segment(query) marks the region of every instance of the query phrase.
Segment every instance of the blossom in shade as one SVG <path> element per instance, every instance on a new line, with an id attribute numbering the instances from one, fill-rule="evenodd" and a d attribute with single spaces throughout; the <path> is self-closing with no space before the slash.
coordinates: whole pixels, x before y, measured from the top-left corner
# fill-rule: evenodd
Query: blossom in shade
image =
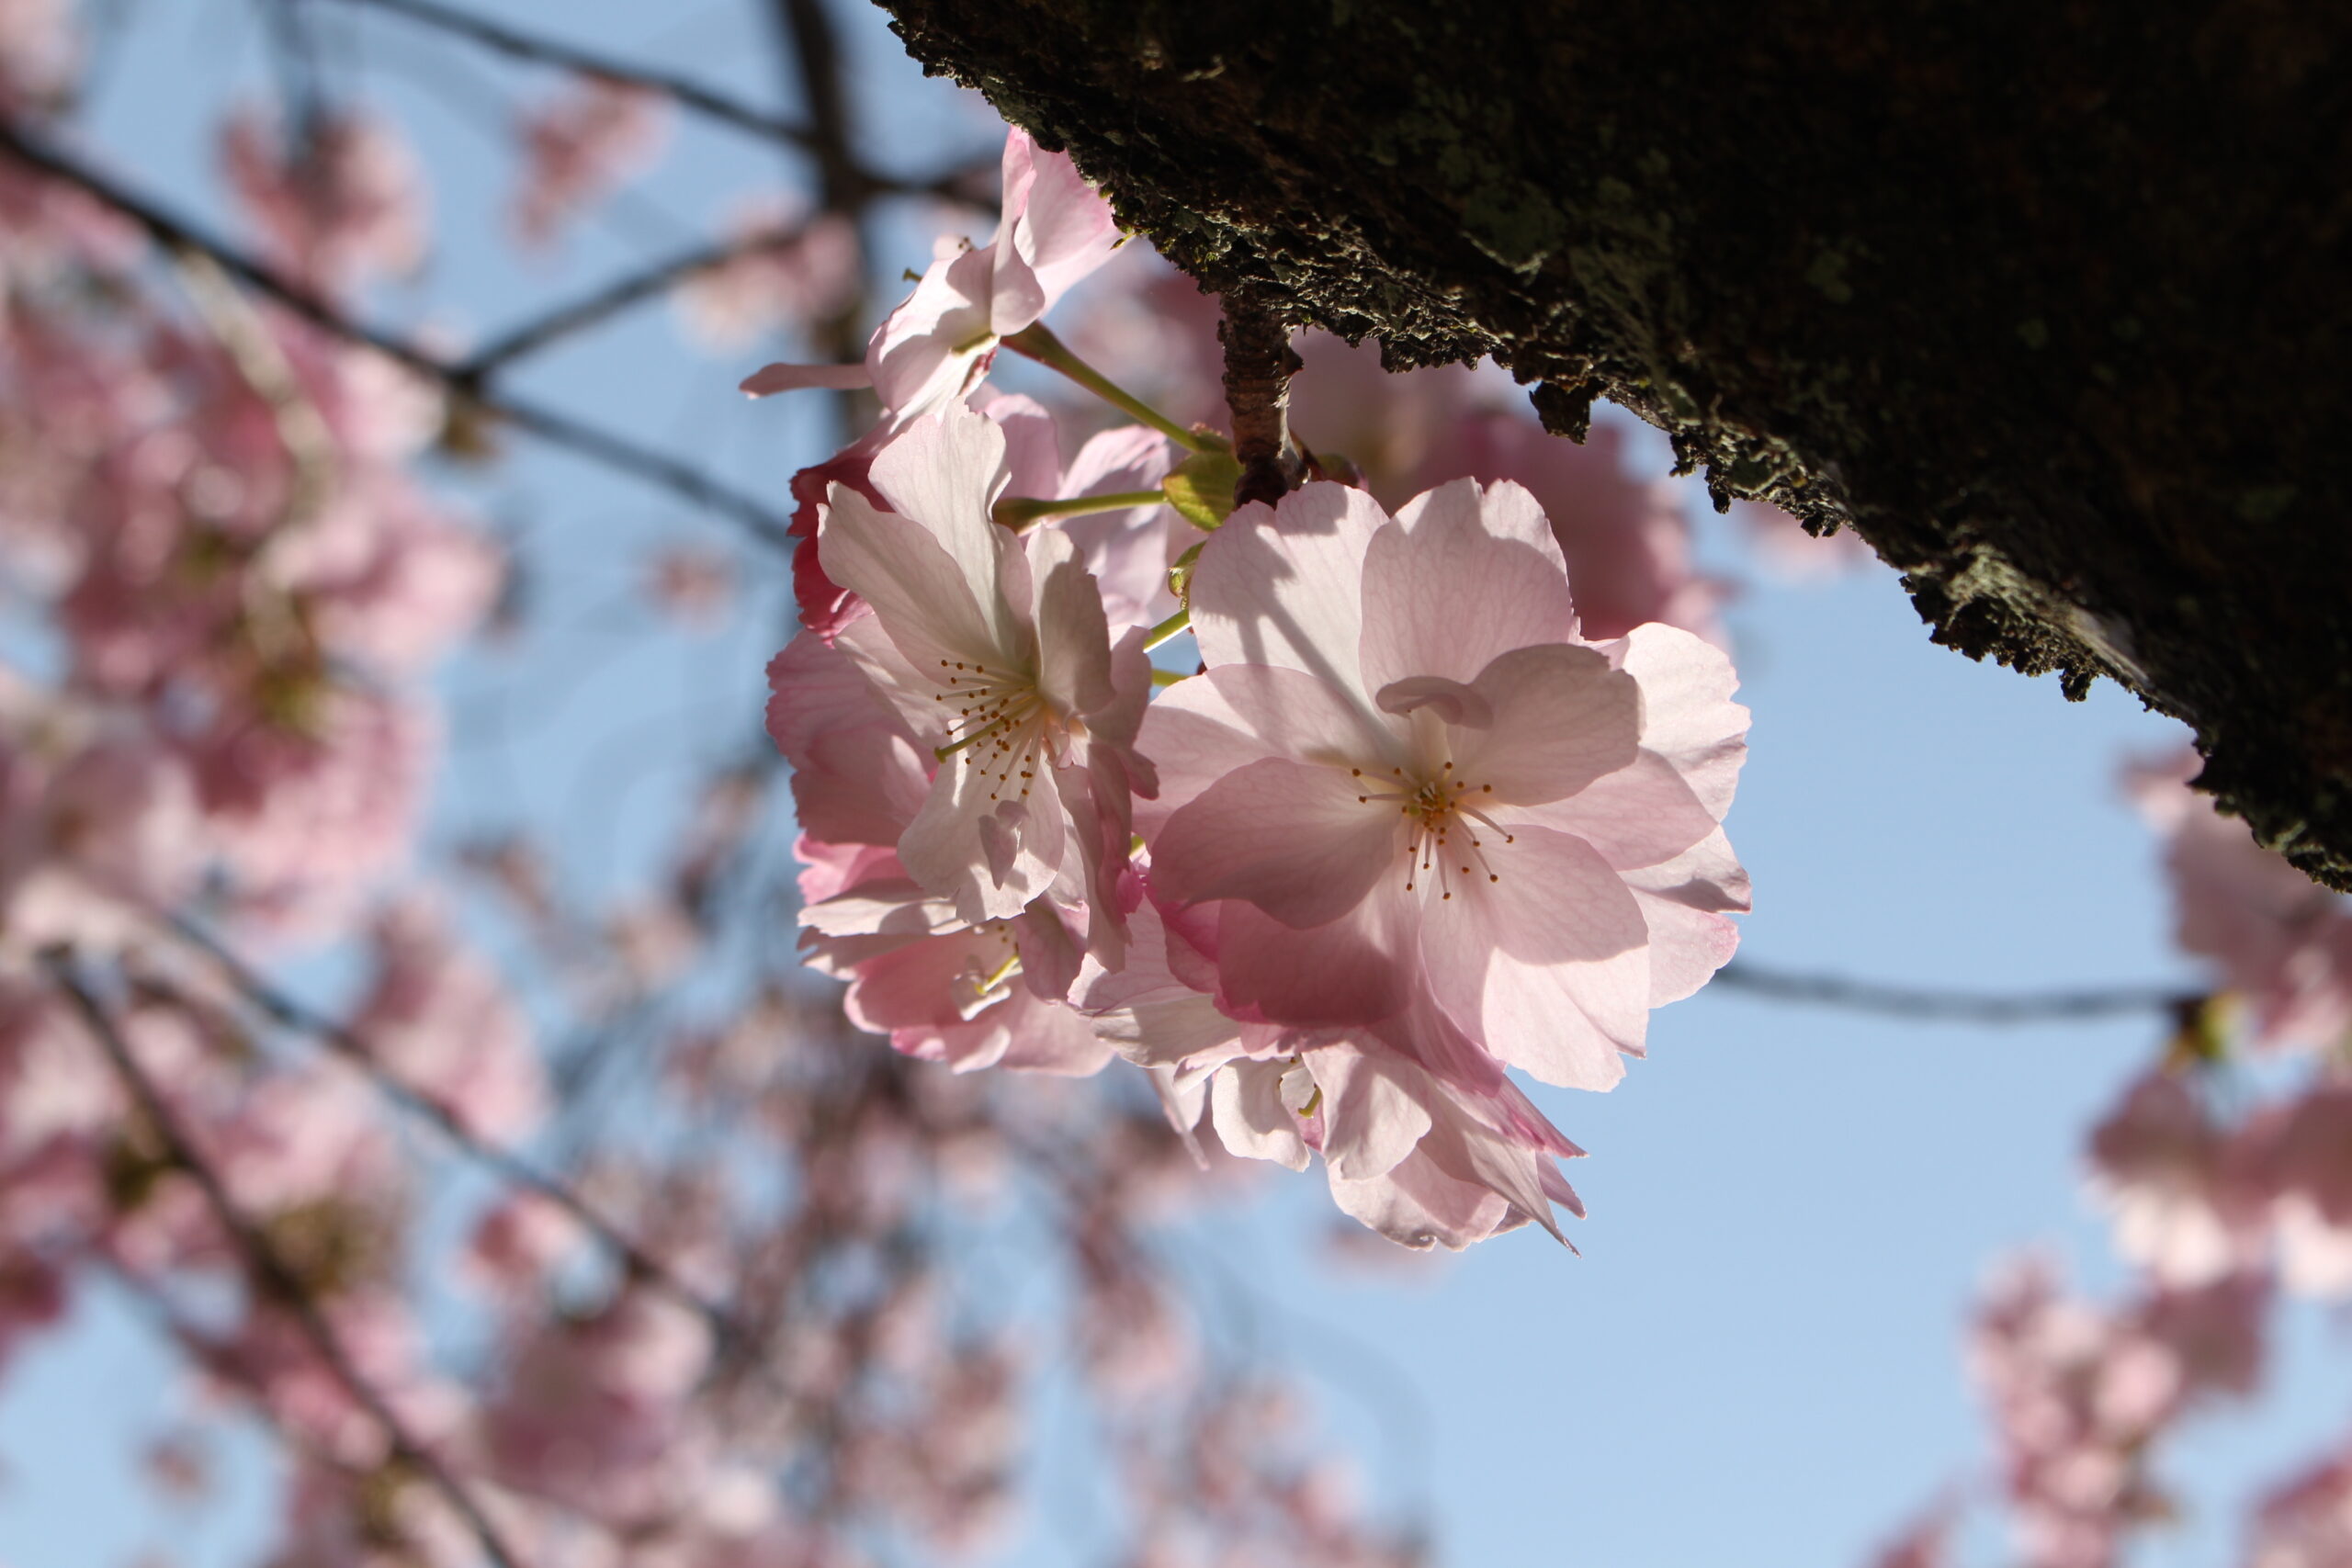
<path id="1" fill-rule="evenodd" d="M 1059 1002 L 1078 971 L 1079 944 L 1050 899 L 1041 897 L 1012 918 L 968 925 L 944 900 L 925 897 L 890 854 L 852 852 L 848 856 L 804 841 L 800 852 L 813 872 L 804 878 L 804 893 L 835 890 L 804 907 L 802 919 L 813 966 L 851 982 L 844 1008 L 854 1024 L 890 1037 L 895 1049 L 965 1071 L 993 1066 L 1079 1076 L 1099 1071 L 1112 1055 L 1083 1018 Z"/>
<path id="2" fill-rule="evenodd" d="M 1565 1241 L 1551 1210 L 1555 1201 L 1580 1216 L 1584 1210 L 1555 1162 L 1581 1154 L 1510 1082 L 1500 1066 L 1426 1001 L 1376 1026 L 1349 1031 L 1295 1031 L 1231 1019 L 1213 1004 L 1215 922 L 1144 903 L 1129 918 L 1134 939 L 1115 973 L 1091 957 L 1081 967 L 1074 998 L 1105 1043 L 1158 1075 L 1179 1130 L 1191 1130 L 1206 1109 L 1216 1137 L 1230 1154 L 1304 1169 L 1314 1154 L 1322 1156 L 1336 1204 L 1361 1223 L 1405 1247 L 1461 1248 L 1532 1220 Z"/>

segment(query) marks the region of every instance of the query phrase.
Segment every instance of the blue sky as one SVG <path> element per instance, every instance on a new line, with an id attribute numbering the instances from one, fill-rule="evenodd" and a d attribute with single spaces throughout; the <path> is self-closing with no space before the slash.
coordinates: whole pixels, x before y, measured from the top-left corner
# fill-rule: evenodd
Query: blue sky
<path id="1" fill-rule="evenodd" d="M 1185 1226 L 1169 1245 L 1261 1349 L 1312 1382 L 1375 1498 L 1430 1518 L 1444 1561 L 1667 1568 L 1860 1563 L 1872 1543 L 1947 1484 L 1981 1476 L 1985 1453 L 1957 1354 L 1964 1303 L 1994 1258 L 2022 1245 L 2048 1247 L 2100 1283 L 2117 1279 L 2078 1190 L 2080 1131 L 2159 1041 L 2157 1020 L 1995 1031 L 1870 1020 L 1712 990 L 1657 1017 L 1650 1053 L 1614 1094 L 1539 1097 L 1591 1156 L 1570 1169 L 1592 1215 L 1572 1228 L 1581 1258 L 1528 1232 L 1436 1264 L 1336 1269 L 1320 1242 L 1329 1205 L 1316 1177 L 1270 1179 L 1262 1202 Z M 2116 796 L 2117 762 L 2180 736 L 2110 685 L 2074 706 L 2055 688 L 1932 648 L 1892 574 L 1876 568 L 1815 587 L 1754 586 L 1732 612 L 1755 732 L 1731 831 L 1758 887 L 1742 956 L 1773 967 L 1993 989 L 2188 977 L 2164 941 L 2168 912 L 2151 840 Z M 732 548 L 727 531 L 572 460 L 522 447 L 476 497 L 514 536 L 551 613 L 520 645 L 470 659 L 448 679 L 456 748 L 440 829 L 526 820 L 556 837 L 582 886 L 620 888 L 644 874 L 693 765 L 756 734 L 762 665 L 785 626 L 786 579 L 772 557 L 742 555 L 750 614 L 719 637 L 650 639 L 628 592 L 653 539 L 693 534 Z M 465 299 L 482 319 L 438 324 L 478 331 L 697 231 L 776 167 L 775 149 L 686 128 L 656 181 L 546 268 L 516 264 L 497 240 L 512 160 L 481 114 L 498 73 L 431 67 L 467 57 L 385 18 L 364 28 L 361 81 L 406 120 L 436 176 L 441 253 L 424 289 L 381 301 L 399 319 L 426 298 Z M 0 1405 L 0 1564 L 80 1568 L 167 1546 L 190 1568 L 250 1562 L 266 1520 L 238 1507 L 198 1530 L 153 1509 L 121 1467 L 129 1433 L 149 1430 L 166 1365 L 121 1311 L 100 1301 L 74 1329 L 13 1367 Z M 661 310 L 528 367 L 522 389 L 681 449 L 770 496 L 821 438 L 807 412 L 741 401 L 731 384 L 760 360 L 696 357 Z M 140 6 L 97 104 L 100 132 L 143 183 L 202 211 L 218 204 L 200 125 L 232 84 L 257 82 L 250 9 L 225 0 Z M 2338 1323 L 2296 1314 L 2276 1382 L 2293 1393 L 2257 1421 L 2216 1417 L 2175 1455 L 2197 1506 L 2137 1560 L 2161 1568 L 2223 1562 L 2235 1538 L 2224 1502 L 2329 1431 L 2347 1403 Z M 503 0 L 482 7 L 772 97 L 778 73 L 751 6 Z M 871 8 L 842 4 L 880 152 L 911 168 L 941 165 L 991 141 L 973 101 L 918 76 Z M 1070 1464 L 1085 1438 L 1066 1409 L 1046 1409 L 1037 1529 L 1014 1562 L 1090 1563 L 1102 1524 Z M 267 1463 L 249 1446 L 232 1456 L 232 1491 L 254 1495 Z M 1713 559 L 1737 561 L 1711 513 L 1700 525 Z M 929 237 L 909 228 L 892 239 L 920 266 Z M 1970 1560 L 1998 1562 L 1998 1538 L 1982 1538 Z M 1633 445 L 1662 472 L 1661 438 Z"/>

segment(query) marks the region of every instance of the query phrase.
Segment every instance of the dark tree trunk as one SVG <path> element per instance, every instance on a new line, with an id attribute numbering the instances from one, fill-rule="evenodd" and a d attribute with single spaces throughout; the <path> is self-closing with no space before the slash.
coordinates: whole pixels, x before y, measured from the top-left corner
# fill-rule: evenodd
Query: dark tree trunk
<path id="1" fill-rule="evenodd" d="M 2316 878 L 2352 889 L 2352 535 L 2347 351 L 2352 351 L 2352 6 L 2336 0 L 884 0 L 916 58 L 961 78 L 1104 186 L 1123 216 L 1212 288 L 1247 281 L 1292 321 L 1381 337 L 1395 366 L 1490 354 L 1529 383 L 1547 425 L 1579 434 L 1590 399 L 1605 395 L 1662 426 L 1717 493 L 1778 501 L 1817 527 L 1852 525 L 1896 568 L 1939 642 L 2083 689 L 2105 674 L 2198 729 L 2209 788 Z"/>

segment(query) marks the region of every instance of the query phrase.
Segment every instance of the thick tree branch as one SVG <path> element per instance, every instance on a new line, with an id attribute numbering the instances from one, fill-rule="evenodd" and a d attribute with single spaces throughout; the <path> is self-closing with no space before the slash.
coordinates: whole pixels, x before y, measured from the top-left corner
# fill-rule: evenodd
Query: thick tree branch
<path id="1" fill-rule="evenodd" d="M 2208 788 L 2310 874 L 2352 889 L 2352 485 L 2340 460 L 2352 383 L 2352 8 L 2252 0 L 1900 0 L 1864 8 L 1826 1 L 1432 6 L 1418 0 L 1270 6 L 1258 0 L 884 0 L 915 57 L 961 78 L 1103 185 L 1123 216 L 1212 288 L 1255 283 L 1290 321 L 1379 336 L 1396 365 L 1492 355 L 1529 384 L 1549 425 L 1573 431 L 1601 395 L 1659 424 L 1717 494 L 1777 501 L 1821 529 L 1850 523 L 1896 568 L 1939 642 L 2032 672 L 2058 671 L 2070 696 L 2104 673 L 2198 729 Z"/>
<path id="2" fill-rule="evenodd" d="M 172 1165 L 189 1177 L 243 1265 L 253 1288 L 269 1305 L 286 1313 L 334 1381 L 379 1430 L 391 1455 L 419 1473 L 459 1517 L 494 1568 L 523 1568 L 523 1560 L 514 1551 L 467 1486 L 430 1447 L 414 1437 L 383 1395 L 360 1371 L 320 1306 L 264 1232 L 240 1211 L 218 1172 L 210 1165 L 69 957 L 59 955 L 47 960 L 51 976 L 91 1032 L 131 1101 L 161 1144 Z"/>
<path id="3" fill-rule="evenodd" d="M 1287 426 L 1288 380 L 1302 364 L 1289 344 L 1287 326 L 1253 287 L 1239 287 L 1225 295 L 1218 332 L 1224 353 L 1223 381 L 1233 426 L 1234 455 L 1242 468 L 1232 496 L 1237 506 L 1260 502 L 1272 504 L 1302 482 L 1303 462 Z"/>
<path id="4" fill-rule="evenodd" d="M 442 385 L 461 401 L 518 430 L 662 489 L 741 525 L 763 541 L 789 550 L 788 520 L 762 502 L 677 458 L 537 402 L 490 390 L 464 365 L 434 355 L 403 338 L 363 325 L 274 269 L 149 201 L 91 165 L 5 119 L 0 119 L 0 151 L 28 167 L 70 184 L 130 219 L 168 252 L 198 254 L 319 330 L 374 351 Z"/>

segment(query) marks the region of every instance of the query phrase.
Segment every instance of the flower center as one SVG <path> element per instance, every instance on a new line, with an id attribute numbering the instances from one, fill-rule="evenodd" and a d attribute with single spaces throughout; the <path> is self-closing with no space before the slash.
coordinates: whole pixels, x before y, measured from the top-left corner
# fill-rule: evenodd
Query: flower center
<path id="1" fill-rule="evenodd" d="M 981 929 L 981 934 L 995 938 L 996 946 L 991 954 L 972 958 L 951 983 L 951 992 L 956 998 L 960 1016 L 967 1021 L 1009 995 L 1012 981 L 1022 970 L 1021 957 L 1008 925 L 997 920 Z"/>
<path id="2" fill-rule="evenodd" d="M 981 664 L 940 660 L 944 686 L 934 694 L 934 700 L 955 711 L 948 726 L 950 743 L 934 749 L 934 757 L 944 764 L 955 759 L 993 782 L 989 797 L 993 800 L 1015 790 L 1020 798 L 1030 795 L 1040 757 L 1047 753 L 1057 716 L 1030 676 L 1001 671 L 991 675 Z"/>
<path id="3" fill-rule="evenodd" d="M 1453 761 L 1446 761 L 1435 775 L 1423 779 L 1409 778 L 1401 767 L 1391 767 L 1392 781 L 1385 784 L 1367 784 L 1358 803 L 1396 804 L 1409 824 L 1405 860 L 1406 891 L 1414 892 L 1433 877 L 1442 901 L 1453 898 L 1453 879 L 1483 874 L 1489 885 L 1501 880 L 1487 861 L 1480 828 L 1508 845 L 1516 840 L 1482 808 L 1493 792 L 1492 784 L 1473 782 L 1457 774 Z M 1351 769 L 1351 776 L 1364 780 L 1362 769 Z"/>

